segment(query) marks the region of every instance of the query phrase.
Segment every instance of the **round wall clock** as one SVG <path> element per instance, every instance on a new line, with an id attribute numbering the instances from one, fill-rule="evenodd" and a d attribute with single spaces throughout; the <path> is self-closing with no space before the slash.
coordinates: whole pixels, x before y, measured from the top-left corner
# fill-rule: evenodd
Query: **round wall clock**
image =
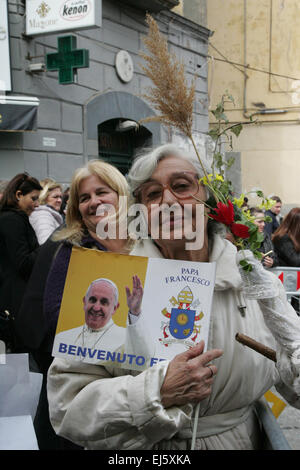
<path id="1" fill-rule="evenodd" d="M 120 50 L 116 55 L 115 61 L 115 65 L 117 74 L 122 81 L 128 83 L 126 82 L 130 82 L 133 77 L 134 70 L 132 58 L 128 52 L 124 50 Z"/>

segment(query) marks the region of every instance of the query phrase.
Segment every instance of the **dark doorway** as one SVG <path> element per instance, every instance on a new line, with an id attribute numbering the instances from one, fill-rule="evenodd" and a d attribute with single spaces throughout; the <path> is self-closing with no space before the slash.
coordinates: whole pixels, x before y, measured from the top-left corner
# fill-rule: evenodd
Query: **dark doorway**
<path id="1" fill-rule="evenodd" d="M 108 120 L 98 125 L 98 134 L 99 156 L 102 159 L 115 166 L 125 175 L 126 175 L 131 166 L 133 157 L 137 150 L 146 147 L 150 147 L 152 144 L 152 134 L 149 130 L 130 119 L 121 118 Z"/>

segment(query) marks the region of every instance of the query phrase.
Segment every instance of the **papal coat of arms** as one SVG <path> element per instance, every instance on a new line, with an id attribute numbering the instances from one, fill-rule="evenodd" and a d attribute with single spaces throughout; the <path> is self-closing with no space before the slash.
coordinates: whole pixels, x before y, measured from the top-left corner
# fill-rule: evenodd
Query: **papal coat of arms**
<path id="1" fill-rule="evenodd" d="M 163 345 L 167 347 L 173 343 L 183 342 L 186 345 L 190 347 L 194 346 L 197 342 L 197 338 L 200 333 L 201 325 L 197 324 L 204 316 L 204 314 L 201 310 L 198 314 L 197 309 L 200 305 L 199 299 L 195 299 L 189 286 L 187 286 L 179 292 L 177 299 L 173 296 L 169 301 L 173 307 L 169 312 L 167 308 L 162 309 L 162 314 L 169 319 L 169 321 L 161 323 L 162 336 L 159 340 Z"/>

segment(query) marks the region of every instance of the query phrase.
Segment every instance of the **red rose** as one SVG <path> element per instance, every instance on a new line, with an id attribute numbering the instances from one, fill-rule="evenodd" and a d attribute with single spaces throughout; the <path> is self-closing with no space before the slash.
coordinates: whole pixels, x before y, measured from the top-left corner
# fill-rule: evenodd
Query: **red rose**
<path id="1" fill-rule="evenodd" d="M 249 229 L 246 225 L 234 223 L 234 209 L 233 205 L 229 199 L 227 205 L 218 201 L 217 208 L 213 210 L 217 213 L 208 215 L 218 222 L 222 223 L 229 227 L 231 231 L 236 237 L 243 238 L 249 238 L 250 234 L 249 233 Z"/>
<path id="2" fill-rule="evenodd" d="M 240 238 L 241 238 L 245 239 L 250 237 L 249 229 L 246 225 L 242 224 L 232 223 L 230 227 L 231 230 L 234 235 Z"/>
<path id="3" fill-rule="evenodd" d="M 223 203 L 219 202 L 217 204 L 217 208 L 213 210 L 217 213 L 216 215 L 212 214 L 209 214 L 212 218 L 219 222 L 229 226 L 233 223 L 234 219 L 234 209 L 232 204 L 230 200 L 229 200 L 227 205 Z"/>

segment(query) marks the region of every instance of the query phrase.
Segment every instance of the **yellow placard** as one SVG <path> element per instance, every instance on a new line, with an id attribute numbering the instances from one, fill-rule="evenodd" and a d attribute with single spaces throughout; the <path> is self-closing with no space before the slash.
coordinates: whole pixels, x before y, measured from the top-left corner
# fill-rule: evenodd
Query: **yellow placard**
<path id="1" fill-rule="evenodd" d="M 106 278 L 111 280 L 118 286 L 119 294 L 119 307 L 117 311 L 113 316 L 113 320 L 118 326 L 125 327 L 128 313 L 128 310 L 125 287 L 128 286 L 132 291 L 132 276 L 138 275 L 144 287 L 148 258 L 123 255 L 110 253 L 82 248 L 73 248 L 68 270 L 56 333 L 80 326 L 84 323 L 83 299 L 91 282 L 99 278 Z M 111 264 L 104 261 L 109 256 L 114 258 L 114 262 Z"/>

